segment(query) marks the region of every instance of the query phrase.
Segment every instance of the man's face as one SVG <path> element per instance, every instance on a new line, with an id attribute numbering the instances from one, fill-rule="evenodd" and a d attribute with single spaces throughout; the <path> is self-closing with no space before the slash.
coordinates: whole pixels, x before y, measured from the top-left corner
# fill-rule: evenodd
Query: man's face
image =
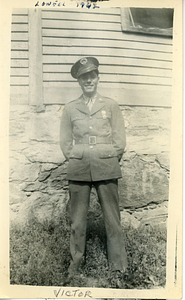
<path id="1" fill-rule="evenodd" d="M 91 97 L 95 94 L 97 90 L 97 86 L 99 81 L 99 77 L 95 71 L 92 71 L 81 75 L 78 79 L 79 85 L 80 85 L 83 92 L 85 96 Z"/>

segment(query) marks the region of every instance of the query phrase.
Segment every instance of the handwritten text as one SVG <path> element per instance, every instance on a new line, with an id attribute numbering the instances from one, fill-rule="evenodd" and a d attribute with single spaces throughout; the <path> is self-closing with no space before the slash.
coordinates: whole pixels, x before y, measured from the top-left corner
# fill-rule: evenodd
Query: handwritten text
<path id="1" fill-rule="evenodd" d="M 92 298 L 91 291 L 88 290 L 84 291 L 79 290 L 81 289 L 71 290 L 66 290 L 59 288 L 61 289 L 55 290 L 54 289 L 54 294 L 56 298 L 60 298 L 64 296 L 67 297 L 81 297 L 85 298 L 87 297 Z"/>
<path id="2" fill-rule="evenodd" d="M 43 1 L 37 1 L 35 5 L 35 7 L 41 6 L 44 7 L 44 6 L 49 7 L 59 7 L 66 6 L 65 1 L 64 2 L 60 2 L 57 0 L 56 1 L 52 2 L 54 1 L 47 2 Z M 95 3 L 91 3 L 91 1 L 83 1 L 81 2 L 76 2 L 76 5 L 74 6 L 81 8 L 86 8 L 90 9 L 91 8 L 96 9 L 94 8 L 99 8 L 99 6 Z"/>

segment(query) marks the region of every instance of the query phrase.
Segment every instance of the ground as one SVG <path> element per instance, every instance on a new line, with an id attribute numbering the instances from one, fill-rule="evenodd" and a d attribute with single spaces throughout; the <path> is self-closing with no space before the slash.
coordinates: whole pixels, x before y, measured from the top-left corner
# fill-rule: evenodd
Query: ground
<path id="1" fill-rule="evenodd" d="M 30 220 L 24 228 L 12 226 L 10 230 L 10 272 L 11 284 L 50 286 L 63 286 L 65 283 L 67 271 L 70 261 L 69 242 L 70 231 L 65 213 L 59 221 L 57 225 L 53 221 L 40 223 L 35 219 Z M 166 278 L 166 227 L 153 227 L 144 225 L 134 229 L 130 227 L 123 228 L 123 235 L 125 239 L 129 265 L 128 274 L 124 276 L 125 289 L 146 289 L 164 287 Z M 101 216 L 95 219 L 89 218 L 87 233 L 87 240 L 86 263 L 81 269 L 82 275 L 74 277 L 66 286 L 110 288 L 110 272 L 108 266 L 106 247 L 106 240 L 105 229 Z"/>

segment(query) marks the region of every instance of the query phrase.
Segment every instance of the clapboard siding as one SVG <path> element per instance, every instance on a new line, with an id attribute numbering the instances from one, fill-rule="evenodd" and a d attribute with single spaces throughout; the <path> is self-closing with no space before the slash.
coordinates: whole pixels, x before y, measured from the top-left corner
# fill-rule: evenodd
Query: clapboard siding
<path id="1" fill-rule="evenodd" d="M 12 24 L 18 24 L 16 23 L 20 24 L 18 23 L 24 24 L 28 24 L 28 15 L 27 14 L 23 15 L 17 14 L 13 14 L 12 17 Z"/>
<path id="2" fill-rule="evenodd" d="M 162 85 L 150 84 L 142 84 L 128 83 L 112 82 L 110 88 L 110 82 L 99 82 L 99 87 L 107 89 L 108 91 L 107 93 L 111 92 L 112 89 L 121 89 L 128 89 L 141 90 L 146 91 L 147 97 L 149 101 L 150 99 L 150 90 L 152 94 L 154 90 L 158 90 L 162 92 L 165 91 L 171 90 L 171 86 Z M 64 82 L 57 81 L 51 82 L 53 81 L 44 81 L 43 83 L 43 87 L 45 88 L 58 87 L 67 88 L 68 90 L 67 98 L 73 99 L 70 97 L 70 93 L 72 93 L 72 90 L 76 88 L 79 85 L 76 81 L 75 84 L 71 81 L 62 81 Z M 130 99 L 125 99 L 125 103 L 129 104 Z M 150 104 L 149 102 L 148 105 L 156 106 L 155 105 L 155 103 Z M 117 97 L 116 95 L 120 92 L 117 90 L 115 97 Z M 170 104 L 171 103 L 169 98 L 168 100 Z M 55 96 L 55 94 L 52 95 Z M 71 90 L 68 89 L 70 88 Z"/>
<path id="3" fill-rule="evenodd" d="M 11 68 L 18 68 L 16 67 L 23 68 L 27 68 L 28 71 L 28 69 L 29 64 L 28 60 L 21 60 L 15 59 L 17 60 L 11 59 Z"/>
<path id="4" fill-rule="evenodd" d="M 14 103 L 20 104 L 24 104 L 28 103 L 29 83 L 29 62 L 28 29 L 28 9 L 17 9 L 19 8 L 13 10 L 12 16 L 11 33 L 11 73 L 10 71 L 11 76 L 10 81 L 11 91 L 11 95 L 10 100 Z"/>
<path id="5" fill-rule="evenodd" d="M 42 32 L 44 37 L 61 37 L 59 38 L 66 37 L 72 38 L 79 37 L 100 39 L 119 40 L 126 40 L 134 42 L 140 42 L 152 44 L 153 44 L 155 48 L 155 44 L 160 45 L 167 45 L 171 46 L 173 41 L 169 38 L 161 37 L 160 36 L 156 38 L 156 37 L 149 35 L 148 36 L 142 35 L 144 36 L 131 33 L 122 32 L 120 31 L 116 32 L 106 31 L 102 31 L 101 28 L 98 31 L 98 36 L 96 30 L 92 30 L 85 28 L 82 30 L 78 30 L 78 28 L 70 29 L 57 29 L 43 28 Z"/>
<path id="6" fill-rule="evenodd" d="M 43 53 L 51 55 L 51 54 L 56 55 L 75 55 L 75 54 L 83 56 L 89 55 L 93 55 L 96 56 L 100 54 L 98 53 L 102 53 L 101 55 L 105 57 L 120 57 L 137 58 L 148 59 L 152 60 L 165 61 L 172 61 L 172 54 L 170 53 L 154 52 L 150 51 L 146 51 L 131 49 L 126 49 L 124 48 L 120 49 L 112 47 L 92 47 L 86 46 L 88 42 L 89 41 L 84 41 L 84 45 L 82 45 L 78 47 L 69 46 L 69 47 L 60 45 L 62 46 L 61 47 L 45 46 L 43 48 Z"/>
<path id="7" fill-rule="evenodd" d="M 28 42 L 16 41 L 12 41 L 11 44 L 11 49 L 14 50 L 19 50 L 17 51 L 22 50 L 27 50 L 28 52 Z"/>
<path id="8" fill-rule="evenodd" d="M 127 75 L 119 74 L 101 74 L 101 77 L 100 82 L 109 82 L 110 84 L 115 82 L 116 83 L 117 82 L 125 84 L 129 83 L 136 84 L 151 84 L 160 85 L 171 86 L 172 81 L 171 78 L 165 78 L 149 76 L 145 76 L 137 75 L 139 76 L 125 74 Z M 43 79 L 44 81 L 63 82 L 73 82 L 69 73 L 44 73 L 43 75 Z"/>
<path id="9" fill-rule="evenodd" d="M 62 20 L 63 13 L 68 19 L 74 20 L 74 14 L 80 16 L 80 21 L 82 20 L 83 16 L 87 15 L 89 16 L 88 20 L 93 20 L 91 19 L 98 21 L 104 20 L 104 16 L 107 15 L 107 21 L 109 22 L 113 21 L 114 15 L 116 14 L 117 15 L 116 19 L 118 24 L 119 22 L 121 27 L 120 14 L 120 8 L 113 8 L 109 9 L 99 9 L 95 11 L 88 11 L 88 13 L 87 13 L 83 10 L 78 9 L 78 10 L 52 10 L 51 11 L 47 10 L 43 10 L 42 13 L 42 20 L 47 19 L 47 14 L 50 13 L 50 19 L 57 19 Z M 172 40 L 168 38 L 157 36 L 159 37 L 144 35 L 139 35 L 131 33 L 124 33 L 124 36 L 120 30 L 119 31 L 114 33 L 108 32 L 109 33 L 103 32 L 102 33 L 105 35 L 104 38 L 112 38 L 116 40 L 121 39 L 119 40 L 123 40 L 126 36 L 126 40 L 137 41 L 152 43 L 151 42 L 158 44 L 167 44 L 172 45 Z M 47 30 L 43 30 L 43 36 L 47 36 L 47 32 L 49 33 L 49 36 L 54 36 L 61 35 L 61 32 L 57 30 L 52 30 L 52 31 L 51 35 L 47 27 Z M 98 38 L 100 36 L 101 32 L 100 33 L 101 29 L 99 29 L 98 33 L 98 37 L 97 36 L 97 32 L 94 32 L 94 36 L 92 36 L 94 31 L 90 32 L 90 36 L 94 38 Z M 76 35 L 80 32 L 78 32 L 78 28 L 75 28 L 75 32 L 71 30 L 72 37 L 78 36 Z M 86 35 L 87 33 L 87 29 L 89 32 L 89 28 L 88 28 L 83 27 L 83 32 L 79 33 L 82 34 Z M 64 29 L 63 27 L 63 32 L 65 33 Z M 67 31 L 68 34 L 71 31 Z"/>
<path id="10" fill-rule="evenodd" d="M 54 9 L 47 8 L 49 9 L 44 9 L 44 7 L 42 11 L 43 17 L 48 13 L 50 12 L 52 13 L 51 18 L 56 12 L 56 14 L 60 14 L 64 12 L 65 10 L 65 13 L 74 14 L 79 13 L 77 14 L 85 13 L 86 15 L 87 11 L 88 11 L 88 14 L 90 17 L 92 13 L 94 16 L 94 12 L 96 12 L 96 14 L 97 18 L 99 14 L 102 15 L 120 15 L 120 9 L 119 7 L 105 8 L 100 8 L 95 10 L 85 10 L 82 8 L 78 7 L 77 9 L 73 8 L 57 9 L 57 10 L 53 8 Z"/>
<path id="11" fill-rule="evenodd" d="M 96 47 L 109 47 L 113 46 L 114 48 L 127 49 L 132 49 L 148 51 L 154 52 L 171 53 L 173 49 L 171 45 L 157 44 L 147 43 L 136 41 L 118 40 L 108 38 L 104 38 L 98 39 L 99 38 L 94 38 L 92 39 L 88 34 L 85 38 L 82 34 L 82 36 L 79 34 L 78 38 L 67 37 L 65 36 L 59 38 L 55 37 L 43 37 L 43 46 L 65 46 L 63 45 L 72 46 L 80 46 L 84 44 L 84 40 L 89 45 L 87 46 Z"/>
<path id="12" fill-rule="evenodd" d="M 19 40 L 20 41 L 28 41 L 28 32 L 20 32 L 22 33 L 16 32 L 12 32 L 11 37 L 11 41 L 15 41 L 15 42 Z"/>
<path id="13" fill-rule="evenodd" d="M 42 12 L 43 60 L 43 81 L 44 91 L 52 89 L 53 97 L 60 102 L 65 100 L 58 98 L 53 89 L 64 89 L 63 98 L 69 99 L 71 92 L 71 98 L 77 84 L 70 74 L 70 70 L 73 63 L 82 56 L 96 56 L 100 63 L 100 89 L 108 89 L 110 92 L 114 90 L 115 96 L 120 103 L 137 103 L 137 99 L 130 99 L 132 95 L 136 96 L 136 93 L 123 94 L 129 97 L 123 100 L 119 98 L 124 90 L 128 90 L 143 91 L 139 101 L 141 106 L 141 99 L 148 99 L 148 106 L 157 103 L 162 103 L 162 100 L 155 102 L 154 98 L 159 94 L 153 91 L 165 92 L 162 94 L 167 97 L 170 104 L 169 94 L 172 84 L 172 40 L 169 38 L 123 33 L 121 30 L 120 8 L 117 8 L 113 11 L 95 11 L 90 14 L 86 12 L 77 10 L 71 11 L 67 10 L 59 11 L 49 11 L 45 10 Z M 44 92 L 44 101 L 47 102 L 48 98 Z M 120 88 L 122 92 L 115 92 Z M 65 87 L 67 94 L 65 97 Z M 146 94 L 145 98 L 142 94 Z"/>
<path id="14" fill-rule="evenodd" d="M 14 76 L 29 76 L 28 68 L 26 67 L 19 67 L 15 68 L 17 67 L 12 67 L 11 70 L 11 75 Z"/>
<path id="15" fill-rule="evenodd" d="M 24 50 L 20 49 L 21 50 L 12 50 L 11 55 L 11 59 L 26 59 L 28 60 L 29 55 L 28 50 Z"/>
<path id="16" fill-rule="evenodd" d="M 24 76 L 20 76 L 20 77 L 16 75 L 17 76 L 11 76 L 10 80 L 10 84 L 13 85 L 24 85 L 28 86 L 29 84 L 29 78 L 28 76 L 22 77 Z"/>
<path id="17" fill-rule="evenodd" d="M 100 77 L 99 88 L 105 95 L 114 97 L 121 105 L 128 105 L 171 106 L 172 69 L 173 43 L 171 38 L 135 34 L 122 32 L 121 25 L 120 8 L 98 9 L 94 10 L 72 9 L 49 9 L 43 9 L 39 14 L 37 9 L 14 9 L 12 16 L 11 57 L 11 99 L 16 102 L 16 95 L 19 95 L 20 103 L 28 103 L 29 95 L 31 90 L 36 92 L 32 85 L 37 82 L 37 86 L 43 88 L 43 95 L 42 93 L 38 104 L 35 99 L 33 91 L 31 104 L 40 105 L 42 101 L 46 104 L 58 104 L 67 102 L 76 97 L 80 90 L 76 81 L 70 76 L 70 70 L 74 62 L 84 56 L 96 56 L 100 63 Z M 37 76 L 36 60 L 39 56 L 39 75 Z M 35 34 L 30 32 L 34 26 Z M 34 18 L 41 18 L 34 23 Z M 34 45 L 37 47 L 28 52 Z M 37 39 L 34 44 L 34 35 Z M 38 27 L 39 34 L 36 33 Z M 33 50 L 38 48 L 38 52 Z M 30 77 L 30 69 L 32 73 Z"/>
<path id="18" fill-rule="evenodd" d="M 128 66 L 120 65 L 103 65 L 101 64 L 99 68 L 100 74 L 123 74 L 136 75 L 147 76 L 164 77 L 171 78 L 172 76 L 172 70 L 166 69 L 153 68 L 137 67 Z M 43 69 L 43 73 L 69 73 L 69 65 L 65 64 L 55 64 L 49 65 L 51 64 L 44 64 Z"/>
<path id="19" fill-rule="evenodd" d="M 28 24 L 22 23 L 23 24 L 18 24 L 14 23 L 13 22 L 11 31 L 14 32 L 20 32 L 18 33 L 23 32 L 28 32 Z"/>
<path id="20" fill-rule="evenodd" d="M 114 66 L 120 65 L 129 66 L 144 67 L 162 69 L 166 69 L 171 70 L 172 68 L 172 62 L 170 61 L 166 61 L 148 60 L 141 58 L 142 59 L 137 58 L 117 57 L 110 57 L 107 61 L 107 57 L 96 55 L 97 59 L 101 62 L 101 65 Z M 51 66 L 55 64 L 63 64 L 70 65 L 68 70 L 69 72 L 70 68 L 74 62 L 75 61 L 81 57 L 81 55 L 70 56 L 66 54 L 65 56 L 57 55 L 43 55 L 43 69 L 45 65 L 49 65 Z M 108 60 L 109 64 L 106 64 Z"/>
<path id="21" fill-rule="evenodd" d="M 103 23 L 103 22 L 110 23 L 116 23 L 120 24 L 120 14 L 119 9 L 118 9 L 115 14 L 109 13 L 103 14 L 99 12 L 99 14 L 89 13 L 89 10 L 88 12 L 84 12 L 84 10 L 80 12 L 81 11 L 47 11 L 43 11 L 42 15 L 42 19 L 45 20 L 57 20 L 61 21 L 62 20 L 81 21 L 93 21 L 98 22 L 96 21 Z"/>
<path id="22" fill-rule="evenodd" d="M 52 20 L 43 20 L 42 25 L 43 28 L 48 28 L 67 29 L 76 29 L 76 26 L 78 29 L 79 30 L 89 30 L 87 29 L 94 30 L 100 30 L 100 28 L 104 31 L 118 31 L 119 33 L 120 28 L 120 24 L 116 23 L 105 22 L 101 22 L 83 21 L 84 22 L 78 21 L 78 25 L 77 25 L 77 21 L 73 20 L 67 21 L 69 20 L 56 20 L 50 19 Z"/>

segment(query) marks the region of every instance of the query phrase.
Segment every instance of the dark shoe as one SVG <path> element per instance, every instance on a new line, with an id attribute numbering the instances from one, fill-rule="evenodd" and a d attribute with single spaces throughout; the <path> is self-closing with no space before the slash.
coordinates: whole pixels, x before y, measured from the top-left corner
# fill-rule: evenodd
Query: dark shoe
<path id="1" fill-rule="evenodd" d="M 71 263 L 68 269 L 68 276 L 70 277 L 74 277 L 77 273 L 78 275 L 79 269 L 79 265 L 77 265 L 73 263 Z"/>
<path id="2" fill-rule="evenodd" d="M 78 269 L 75 265 L 71 263 L 69 267 L 65 278 L 63 284 L 63 286 L 65 286 L 71 283 L 76 275 L 78 274 Z"/>
<path id="3" fill-rule="evenodd" d="M 111 272 L 110 281 L 110 287 L 113 288 L 118 288 L 123 289 L 125 287 L 123 279 L 123 272 L 122 272 L 118 270 L 114 271 Z"/>

